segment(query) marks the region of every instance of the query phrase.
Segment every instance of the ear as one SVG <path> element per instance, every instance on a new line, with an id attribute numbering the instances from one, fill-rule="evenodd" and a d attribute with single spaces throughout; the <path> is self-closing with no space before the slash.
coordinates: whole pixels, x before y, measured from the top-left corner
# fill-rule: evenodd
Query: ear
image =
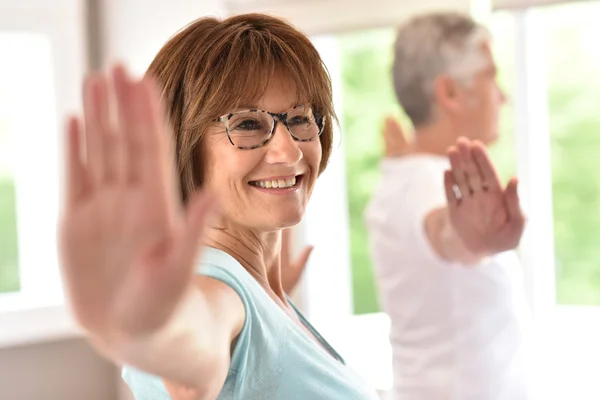
<path id="1" fill-rule="evenodd" d="M 463 108 L 464 89 L 457 80 L 447 75 L 440 75 L 435 79 L 433 87 L 434 102 L 442 113 L 456 114 Z"/>

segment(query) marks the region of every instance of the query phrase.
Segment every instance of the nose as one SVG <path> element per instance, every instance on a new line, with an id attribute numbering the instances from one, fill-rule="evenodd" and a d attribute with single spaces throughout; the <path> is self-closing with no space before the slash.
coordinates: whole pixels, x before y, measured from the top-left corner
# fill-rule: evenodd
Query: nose
<path id="1" fill-rule="evenodd" d="M 276 124 L 275 130 L 271 139 L 266 145 L 267 151 L 266 156 L 266 161 L 270 164 L 277 164 L 294 165 L 302 159 L 303 155 L 297 141 L 294 140 L 286 127 L 281 121 Z"/>

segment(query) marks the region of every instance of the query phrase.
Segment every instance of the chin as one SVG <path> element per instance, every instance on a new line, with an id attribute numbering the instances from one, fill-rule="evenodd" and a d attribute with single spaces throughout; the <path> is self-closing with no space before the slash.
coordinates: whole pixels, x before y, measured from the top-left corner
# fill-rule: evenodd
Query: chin
<path id="1" fill-rule="evenodd" d="M 268 221 L 263 221 L 262 225 L 265 231 L 272 231 L 295 227 L 303 220 L 304 212 L 293 213 L 288 211 L 285 215 L 270 215 Z"/>
<path id="2" fill-rule="evenodd" d="M 498 132 L 490 132 L 490 133 L 486 135 L 480 136 L 479 140 L 485 145 L 488 146 L 492 145 L 499 140 L 499 136 Z"/>

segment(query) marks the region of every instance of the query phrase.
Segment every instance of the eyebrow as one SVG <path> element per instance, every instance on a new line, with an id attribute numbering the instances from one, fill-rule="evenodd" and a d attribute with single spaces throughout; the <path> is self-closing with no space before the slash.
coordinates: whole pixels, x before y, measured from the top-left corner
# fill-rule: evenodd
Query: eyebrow
<path id="1" fill-rule="evenodd" d="M 241 104 L 232 111 L 232 112 L 236 112 L 248 110 L 263 110 L 262 108 L 256 105 L 242 104 Z M 295 103 L 291 103 L 291 105 L 285 110 L 290 110 L 298 106 L 305 104 L 306 103 L 293 102 Z M 267 110 L 266 110 L 264 111 L 269 111 Z"/>

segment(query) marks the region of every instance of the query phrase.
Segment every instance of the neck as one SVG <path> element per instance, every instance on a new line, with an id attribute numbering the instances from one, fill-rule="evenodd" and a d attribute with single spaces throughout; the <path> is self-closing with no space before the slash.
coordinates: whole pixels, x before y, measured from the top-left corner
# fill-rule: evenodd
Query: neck
<path id="1" fill-rule="evenodd" d="M 204 243 L 208 246 L 224 251 L 236 259 L 267 291 L 270 295 L 274 295 L 287 304 L 281 278 L 281 231 L 267 232 L 259 232 L 222 222 L 208 226 L 204 234 Z"/>
<path id="2" fill-rule="evenodd" d="M 446 156 L 448 148 L 454 145 L 459 135 L 456 128 L 452 126 L 449 122 L 439 121 L 432 124 L 420 127 L 415 129 L 414 142 L 414 151 L 417 153 L 422 153 Z"/>

